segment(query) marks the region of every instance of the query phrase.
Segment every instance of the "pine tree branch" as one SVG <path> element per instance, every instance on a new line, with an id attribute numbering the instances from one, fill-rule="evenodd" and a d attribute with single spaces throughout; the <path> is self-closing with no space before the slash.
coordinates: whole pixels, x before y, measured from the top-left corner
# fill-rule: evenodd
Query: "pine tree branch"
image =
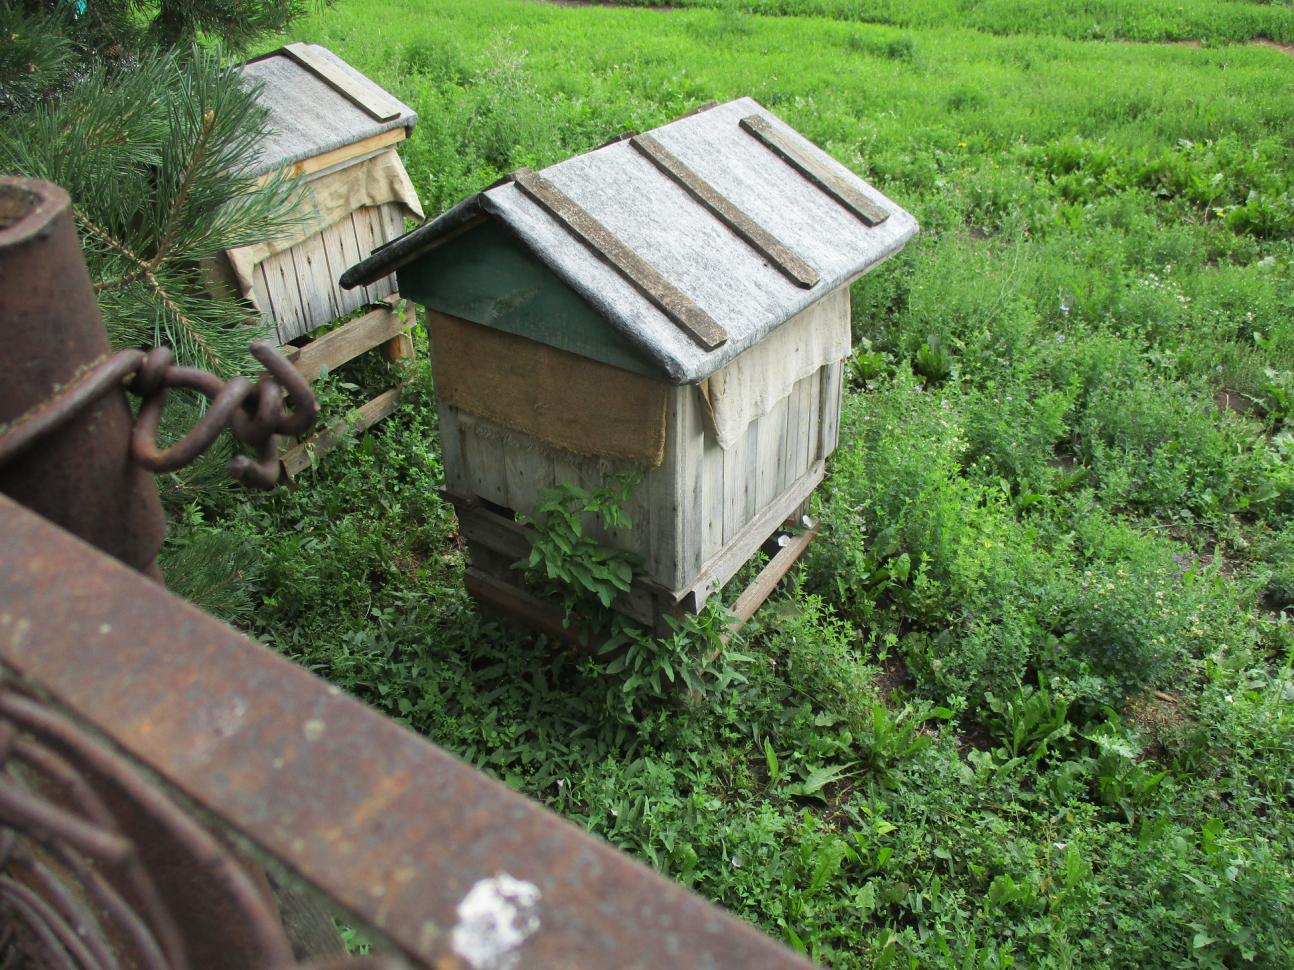
<path id="1" fill-rule="evenodd" d="M 150 269 L 142 275 L 143 280 L 149 284 L 163 304 L 171 313 L 177 322 L 181 325 L 195 345 L 210 364 L 213 371 L 221 373 L 222 359 L 212 348 L 199 325 L 188 316 L 157 279 Z"/>
<path id="2" fill-rule="evenodd" d="M 198 324 L 189 317 L 157 278 L 150 264 L 146 263 L 105 228 L 99 225 L 74 207 L 74 215 L 92 235 L 136 265 L 137 269 L 116 279 L 95 285 L 96 292 L 118 287 L 142 280 L 146 282 L 206 359 L 217 370 L 221 367 L 222 359 L 211 347 Z"/>
<path id="3" fill-rule="evenodd" d="M 135 265 L 136 269 L 115 279 L 94 283 L 94 289 L 96 293 L 126 285 L 143 278 L 150 270 L 149 264 L 106 229 L 91 219 L 82 211 L 74 205 L 73 212 L 76 220 L 94 237 Z"/>
<path id="4" fill-rule="evenodd" d="M 155 271 L 166 257 L 178 230 L 181 216 L 190 193 L 195 175 L 206 154 L 209 140 L 215 124 L 215 114 L 213 110 L 208 110 L 203 114 L 201 131 L 197 143 L 181 177 L 179 188 L 168 212 L 165 224 L 157 250 L 149 263 L 149 271 Z"/>

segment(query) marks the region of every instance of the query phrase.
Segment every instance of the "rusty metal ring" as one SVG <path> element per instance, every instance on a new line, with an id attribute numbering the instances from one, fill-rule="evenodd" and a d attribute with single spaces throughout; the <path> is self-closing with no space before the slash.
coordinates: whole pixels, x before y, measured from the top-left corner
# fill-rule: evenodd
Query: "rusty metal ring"
<path id="1" fill-rule="evenodd" d="M 250 352 L 285 391 L 294 410 L 280 418 L 276 430 L 278 434 L 296 436 L 309 430 L 318 414 L 318 404 L 306 380 L 292 365 L 269 341 L 259 340 L 251 343 L 249 347 Z"/>
<path id="2" fill-rule="evenodd" d="M 142 398 L 147 399 L 164 390 L 168 372 L 175 364 L 175 356 L 169 347 L 159 346 L 151 349 L 146 353 L 129 387 L 132 393 Z"/>
<path id="3" fill-rule="evenodd" d="M 279 465 L 278 448 L 273 435 L 259 445 L 256 461 L 244 455 L 235 455 L 231 460 L 228 467 L 229 475 L 249 487 L 264 489 L 272 488 L 277 482 L 279 475 Z"/>
<path id="4" fill-rule="evenodd" d="M 252 394 L 243 401 L 243 405 L 231 417 L 231 430 L 240 441 L 250 445 L 260 445 L 273 435 L 276 431 L 281 414 L 281 400 L 282 390 L 272 378 L 264 377 L 256 384 Z"/>
<path id="5" fill-rule="evenodd" d="M 212 375 L 187 368 L 174 368 L 168 376 L 168 384 L 196 389 L 205 395 L 214 390 L 208 410 L 179 442 L 166 449 L 159 449 L 156 444 L 156 434 L 166 398 L 165 389 L 145 401 L 140 410 L 132 436 L 132 455 L 139 464 L 155 473 L 173 471 L 193 461 L 215 442 L 253 386 L 248 379 L 237 376 L 224 385 Z"/>

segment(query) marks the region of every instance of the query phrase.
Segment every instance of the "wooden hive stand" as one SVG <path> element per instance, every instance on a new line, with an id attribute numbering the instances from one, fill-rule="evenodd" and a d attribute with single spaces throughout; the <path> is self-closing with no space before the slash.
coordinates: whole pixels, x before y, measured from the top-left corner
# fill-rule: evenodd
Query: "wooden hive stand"
<path id="1" fill-rule="evenodd" d="M 360 317 L 301 346 L 287 345 L 280 349 L 307 380 L 313 382 L 321 376 L 375 348 L 382 347 L 387 361 L 394 365 L 413 363 L 416 358 L 413 339 L 409 329 L 412 325 L 411 310 L 407 312 L 398 293 L 392 293 L 382 299 L 383 306 L 376 307 Z M 402 381 L 374 397 L 357 409 L 357 419 L 346 418 L 336 422 L 305 440 L 298 442 L 289 440 L 280 457 L 285 476 L 292 478 L 309 468 L 350 434 L 366 430 L 390 415 L 399 403 L 403 389 Z"/>
<path id="2" fill-rule="evenodd" d="M 391 274 L 381 274 L 360 287 L 343 289 L 338 281 L 345 268 L 402 235 L 406 219 L 424 216 L 416 192 L 394 148 L 416 124 L 416 113 L 323 47 L 296 42 L 245 63 L 238 68 L 267 114 L 268 131 L 260 154 L 245 173 L 268 180 L 284 170 L 299 182 L 303 223 L 279 238 L 227 251 L 206 266 L 214 290 L 241 294 L 273 328 L 283 352 L 309 382 L 380 346 L 391 363 L 413 360 L 412 315 L 406 312 Z M 357 417 L 339 421 L 305 441 L 289 441 L 280 459 L 289 478 L 312 466 L 352 430 L 365 430 L 391 413 L 402 396 L 399 382 L 360 406 Z"/>

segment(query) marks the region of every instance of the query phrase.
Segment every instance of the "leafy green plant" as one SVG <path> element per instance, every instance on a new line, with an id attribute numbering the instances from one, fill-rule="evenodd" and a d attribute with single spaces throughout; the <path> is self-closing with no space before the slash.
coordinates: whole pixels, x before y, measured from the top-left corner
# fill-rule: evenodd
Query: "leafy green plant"
<path id="1" fill-rule="evenodd" d="M 1001 760 L 1026 759 L 1031 763 L 1036 764 L 1046 758 L 1071 734 L 1072 726 L 1068 720 L 1068 703 L 1062 698 L 1056 698 L 1041 684 L 1036 690 L 1028 685 L 1022 685 L 1013 696 L 999 698 L 990 693 L 984 695 L 988 711 L 984 722 L 992 736 L 1002 746 L 994 752 Z"/>
<path id="2" fill-rule="evenodd" d="M 633 472 L 611 476 L 590 491 L 564 481 L 546 491 L 537 503 L 533 515 L 519 516 L 519 521 L 528 527 L 526 535 L 532 549 L 528 557 L 515 564 L 543 593 L 559 597 L 568 623 L 583 623 L 591 634 L 606 627 L 605 616 L 588 611 L 592 602 L 608 611 L 617 596 L 630 590 L 637 560 L 631 553 L 599 542 L 585 531 L 585 516 L 597 516 L 605 529 L 629 527 L 632 523 L 623 506 L 642 478 Z"/>

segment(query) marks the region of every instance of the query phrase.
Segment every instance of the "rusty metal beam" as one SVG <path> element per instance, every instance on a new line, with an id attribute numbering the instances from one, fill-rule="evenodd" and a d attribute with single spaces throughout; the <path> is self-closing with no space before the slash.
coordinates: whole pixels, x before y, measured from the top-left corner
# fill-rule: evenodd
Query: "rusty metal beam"
<path id="1" fill-rule="evenodd" d="M 789 968 L 809 965 L 778 944 L 222 624 L 4 497 L 0 499 L 0 662 L 110 739 L 122 750 L 345 907 L 423 965 L 465 968 L 511 965 L 530 968 Z"/>

